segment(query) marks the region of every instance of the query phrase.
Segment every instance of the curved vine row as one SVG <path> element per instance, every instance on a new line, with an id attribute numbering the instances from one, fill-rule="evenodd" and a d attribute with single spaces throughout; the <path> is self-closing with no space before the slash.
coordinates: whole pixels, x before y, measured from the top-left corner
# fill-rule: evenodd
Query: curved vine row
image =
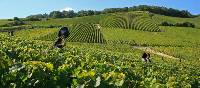
<path id="1" fill-rule="evenodd" d="M 140 16 L 129 13 L 127 14 L 126 14 L 123 16 L 116 15 L 109 17 L 105 19 L 100 22 L 101 24 L 101 26 L 105 27 L 116 28 L 131 29 L 144 31 L 157 32 L 161 31 L 159 27 L 150 17 L 146 16 Z"/>
<path id="2" fill-rule="evenodd" d="M 100 30 L 97 26 L 91 23 L 81 23 L 79 24 L 75 24 L 71 27 L 70 28 L 70 35 L 66 40 L 66 41 L 71 42 L 78 42 L 93 43 L 105 43 L 105 38 L 104 40 L 103 35 Z M 43 40 L 47 40 L 51 41 L 55 40 L 58 32 L 54 32 L 54 33 L 38 38 L 38 39 Z"/>

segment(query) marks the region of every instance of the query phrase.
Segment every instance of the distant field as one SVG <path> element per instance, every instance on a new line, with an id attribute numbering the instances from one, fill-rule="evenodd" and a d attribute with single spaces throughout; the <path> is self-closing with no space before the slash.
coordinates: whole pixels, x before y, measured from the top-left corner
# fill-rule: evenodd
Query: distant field
<path id="1" fill-rule="evenodd" d="M 71 18 L 67 18 L 53 19 L 48 20 L 44 21 L 28 21 L 28 24 L 40 26 L 44 26 L 55 25 L 60 25 L 65 26 L 77 23 L 91 23 L 98 24 L 100 20 L 106 16 L 108 15 L 97 15 L 95 16 L 91 16 L 81 17 Z"/>
<path id="2" fill-rule="evenodd" d="M 9 21 L 5 19 L 6 20 L 0 20 L 0 25 L 2 25 L 12 22 L 10 21 Z"/>
<path id="3" fill-rule="evenodd" d="M 177 23 L 186 22 L 190 22 L 195 24 L 196 28 L 200 28 L 200 17 L 190 18 L 186 18 L 172 17 L 160 15 L 156 15 L 156 13 L 153 17 L 153 19 L 159 23 L 163 23 L 161 22 L 166 21 L 173 23 Z"/>
<path id="4" fill-rule="evenodd" d="M 165 32 L 149 32 L 133 30 L 121 29 L 116 29 L 106 28 L 102 29 L 102 31 L 106 40 L 111 41 L 120 41 L 118 40 L 127 41 L 135 41 L 135 43 L 139 45 L 156 46 L 199 46 L 200 42 L 199 37 L 200 39 L 200 30 L 198 29 L 191 28 L 175 27 L 159 27 Z"/>

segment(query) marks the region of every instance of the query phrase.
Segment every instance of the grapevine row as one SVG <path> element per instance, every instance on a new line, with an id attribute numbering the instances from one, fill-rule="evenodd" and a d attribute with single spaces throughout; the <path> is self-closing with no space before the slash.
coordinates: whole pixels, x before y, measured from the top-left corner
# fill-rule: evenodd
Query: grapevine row
<path id="1" fill-rule="evenodd" d="M 128 13 L 128 14 L 123 15 L 125 16 L 121 16 L 117 15 L 111 16 L 105 19 L 100 22 L 101 24 L 101 26 L 106 27 L 115 28 L 130 29 L 145 31 L 157 32 L 161 31 L 159 27 L 150 17 L 146 16 L 140 16 Z"/>

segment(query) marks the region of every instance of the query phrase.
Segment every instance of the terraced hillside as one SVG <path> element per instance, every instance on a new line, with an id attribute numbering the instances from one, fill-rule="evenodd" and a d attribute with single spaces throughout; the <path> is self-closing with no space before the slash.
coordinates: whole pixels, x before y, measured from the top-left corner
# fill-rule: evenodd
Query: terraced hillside
<path id="1" fill-rule="evenodd" d="M 127 87 L 136 88 L 198 88 L 200 84 L 200 69 L 199 64 L 200 50 L 199 52 L 200 44 L 200 31 L 198 28 L 178 27 L 172 27 L 158 26 L 158 24 L 165 20 L 175 22 L 182 22 L 189 21 L 193 23 L 198 27 L 199 25 L 199 18 L 177 18 L 158 15 L 139 11 L 141 12 L 107 14 L 92 16 L 74 18 L 54 19 L 38 21 L 27 21 L 28 25 L 34 26 L 36 28 L 21 30 L 14 33 L 14 36 L 8 36 L 7 33 L 0 33 L 0 88 L 23 88 L 32 87 L 42 88 L 51 87 L 55 88 L 76 87 L 88 87 L 111 88 L 116 87 L 129 88 Z M 70 35 L 67 39 L 66 45 L 63 49 L 53 48 L 53 44 L 57 37 L 60 25 L 69 27 Z M 150 53 L 152 62 L 142 62 L 141 57 L 144 52 Z M 151 50 L 155 52 L 160 52 L 164 54 L 179 59 L 172 59 L 150 52 L 148 52 Z M 45 28 L 50 25 L 56 25 L 56 28 Z M 138 47 L 142 47 L 144 49 L 139 49 Z"/>
<path id="2" fill-rule="evenodd" d="M 145 13 L 145 15 L 142 15 L 134 13 L 126 13 L 122 14 L 118 14 L 112 15 L 107 18 L 103 18 L 105 19 L 101 21 L 101 26 L 104 27 L 115 28 L 130 29 L 145 31 L 160 32 L 161 30 L 159 28 L 158 24 L 155 23 L 149 15 Z"/>

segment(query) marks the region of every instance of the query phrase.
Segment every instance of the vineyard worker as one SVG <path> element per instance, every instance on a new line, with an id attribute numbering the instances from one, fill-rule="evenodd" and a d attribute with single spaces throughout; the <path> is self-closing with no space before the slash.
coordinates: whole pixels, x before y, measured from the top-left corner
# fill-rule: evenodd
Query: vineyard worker
<path id="1" fill-rule="evenodd" d="M 150 58 L 150 54 L 148 52 L 147 55 L 147 59 L 150 63 L 151 62 Z"/>
<path id="2" fill-rule="evenodd" d="M 63 48 L 65 43 L 63 42 L 65 42 L 63 37 L 59 37 L 56 42 L 55 41 L 54 47 L 59 48 Z"/>
<path id="3" fill-rule="evenodd" d="M 11 31 L 11 36 L 14 36 L 14 31 Z"/>
<path id="4" fill-rule="evenodd" d="M 61 48 L 63 48 L 65 45 L 65 40 L 69 35 L 70 34 L 68 28 L 67 27 L 63 27 L 59 30 L 58 34 L 58 38 L 54 45 L 54 47 Z"/>
<path id="5" fill-rule="evenodd" d="M 150 58 L 150 54 L 149 53 L 145 53 L 145 51 L 142 56 L 142 60 L 146 62 L 148 61 L 151 62 Z"/>
<path id="6" fill-rule="evenodd" d="M 67 38 L 70 34 L 68 27 L 63 27 L 59 30 L 58 37 L 64 36 L 62 37 Z"/>
<path id="7" fill-rule="evenodd" d="M 58 37 L 58 38 L 54 45 L 54 47 L 61 48 L 63 48 L 65 44 L 65 39 L 70 35 L 69 31 L 67 27 L 63 27 L 59 30 Z"/>

